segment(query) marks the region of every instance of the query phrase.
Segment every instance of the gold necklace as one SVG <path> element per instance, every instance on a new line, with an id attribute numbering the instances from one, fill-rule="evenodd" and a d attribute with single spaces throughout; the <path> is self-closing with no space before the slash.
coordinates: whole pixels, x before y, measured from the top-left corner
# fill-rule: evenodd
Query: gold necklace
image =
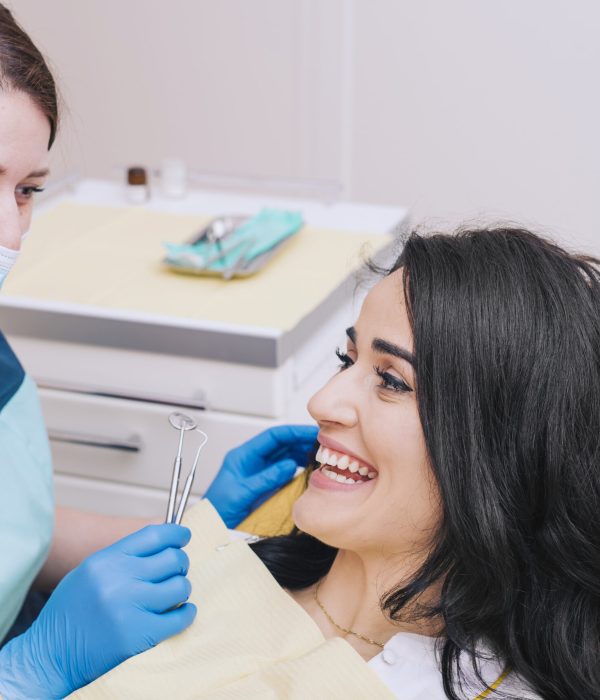
<path id="1" fill-rule="evenodd" d="M 337 630 L 347 635 L 351 635 L 369 644 L 374 645 L 382 649 L 384 648 L 384 643 L 378 642 L 352 630 L 343 627 L 336 623 L 324 606 L 318 596 L 318 592 L 321 582 L 319 581 L 315 587 L 314 592 L 314 599 L 317 604 L 328 620 Z"/>
<path id="2" fill-rule="evenodd" d="M 334 621 L 330 614 L 325 608 L 318 596 L 318 590 L 321 584 L 320 580 L 316 585 L 314 591 L 314 599 L 317 604 L 328 620 L 337 630 L 347 635 L 349 634 L 368 643 L 383 649 L 385 645 L 382 643 L 374 640 L 354 631 L 343 627 Z M 508 665 L 496 680 L 473 700 L 482 700 L 490 695 L 503 681 L 508 675 L 510 670 Z"/>

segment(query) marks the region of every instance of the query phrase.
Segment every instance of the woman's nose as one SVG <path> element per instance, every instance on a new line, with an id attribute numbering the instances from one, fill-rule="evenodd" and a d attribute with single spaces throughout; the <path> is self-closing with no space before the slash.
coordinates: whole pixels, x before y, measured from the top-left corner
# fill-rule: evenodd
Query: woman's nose
<path id="1" fill-rule="evenodd" d="M 353 390 L 353 382 L 351 376 L 352 369 L 347 369 L 331 378 L 319 391 L 312 396 L 307 405 L 308 411 L 317 423 L 336 423 L 348 427 L 353 427 L 358 422 L 358 413 L 356 405 L 357 395 L 356 386 Z"/>

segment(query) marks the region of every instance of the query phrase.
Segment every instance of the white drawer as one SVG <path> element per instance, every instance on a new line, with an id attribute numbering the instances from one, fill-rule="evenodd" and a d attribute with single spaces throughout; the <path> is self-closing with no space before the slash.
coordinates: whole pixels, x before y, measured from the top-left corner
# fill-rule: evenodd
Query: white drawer
<path id="1" fill-rule="evenodd" d="M 150 518 L 159 523 L 163 520 L 167 509 L 168 491 L 124 484 L 120 484 L 93 479 L 89 479 L 61 474 L 55 474 L 54 482 L 56 505 L 112 516 L 124 516 Z M 189 507 L 195 499 L 190 498 Z"/>
<path id="2" fill-rule="evenodd" d="M 192 416 L 209 438 L 199 461 L 194 488 L 195 493 L 202 494 L 218 470 L 226 451 L 274 424 L 271 420 L 212 411 L 195 411 L 171 406 L 42 389 L 40 393 L 45 417 L 51 441 L 55 472 L 63 474 L 161 489 L 169 489 L 172 466 L 178 443 L 178 432 L 169 425 L 168 416 L 172 411 L 180 410 Z M 183 475 L 191 466 L 197 443 L 194 432 L 189 432 L 185 437 Z M 64 440 L 73 438 L 78 444 Z"/>
<path id="3" fill-rule="evenodd" d="M 283 366 L 274 369 L 203 359 L 55 341 L 11 335 L 9 341 L 27 372 L 42 386 L 65 391 L 80 390 L 136 400 L 142 399 L 259 416 L 281 417 L 294 390 L 292 375 L 292 360 L 288 360 Z"/>

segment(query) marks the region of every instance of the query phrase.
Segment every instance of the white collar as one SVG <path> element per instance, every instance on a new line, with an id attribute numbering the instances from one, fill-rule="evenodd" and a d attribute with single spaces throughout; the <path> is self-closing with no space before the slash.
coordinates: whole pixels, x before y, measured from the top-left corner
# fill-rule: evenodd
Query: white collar
<path id="1" fill-rule="evenodd" d="M 369 665 L 394 694 L 401 700 L 420 700 L 424 698 L 431 700 L 446 700 L 436 653 L 436 646 L 441 641 L 436 638 L 409 633 L 397 633 L 386 643 L 383 650 L 369 661 Z M 480 662 L 481 675 L 488 685 L 494 683 L 503 673 L 504 664 L 491 657 Z M 482 690 L 470 668 L 465 668 L 465 681 L 463 690 L 474 699 Z M 517 681 L 511 677 L 504 680 L 499 689 L 520 693 L 518 697 L 535 698 L 533 694 L 527 693 Z"/>

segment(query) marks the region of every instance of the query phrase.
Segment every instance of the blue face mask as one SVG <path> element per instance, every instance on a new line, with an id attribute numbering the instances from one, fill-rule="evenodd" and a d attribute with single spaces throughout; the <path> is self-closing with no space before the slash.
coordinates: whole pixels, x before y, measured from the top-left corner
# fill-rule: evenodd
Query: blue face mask
<path id="1" fill-rule="evenodd" d="M 0 333 L 0 485 L 0 599 L 0 641 L 4 637 L 17 616 L 29 588 L 46 558 L 52 537 L 53 523 L 53 495 L 51 457 L 43 418 L 35 384 L 25 373 L 4 337 Z"/>
<path id="2" fill-rule="evenodd" d="M 3 246 L 0 246 L 0 288 L 1 288 L 6 278 L 13 267 L 18 257 L 20 251 L 13 250 Z"/>

